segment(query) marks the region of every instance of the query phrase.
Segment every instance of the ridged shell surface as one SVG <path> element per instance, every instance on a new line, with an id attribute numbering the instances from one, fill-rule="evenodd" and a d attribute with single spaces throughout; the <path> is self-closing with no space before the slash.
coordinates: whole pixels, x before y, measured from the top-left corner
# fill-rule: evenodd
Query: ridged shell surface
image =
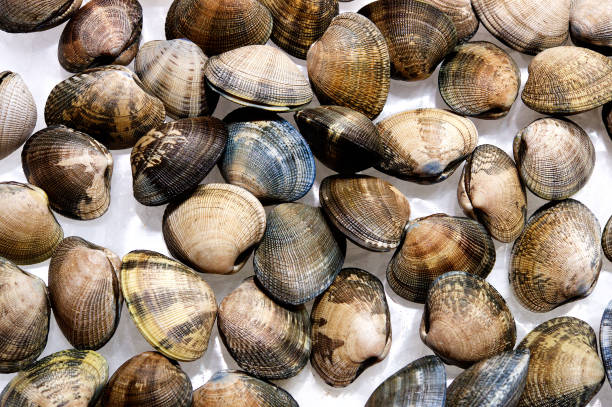
<path id="1" fill-rule="evenodd" d="M 472 7 L 471 0 L 424 0 L 425 2 L 430 4 L 439 9 L 451 19 L 455 27 L 457 34 L 457 38 L 459 42 L 464 42 L 469 40 L 477 32 L 479 25 L 479 21 Z"/>
<path id="2" fill-rule="evenodd" d="M 0 160 L 11 154 L 21 146 L 31 134 L 35 127 L 37 119 L 37 110 L 35 102 L 29 89 L 19 74 L 8 71 L 0 72 Z"/>
<path id="3" fill-rule="evenodd" d="M 612 383 L 612 301 L 610 301 L 603 313 L 600 326 L 599 337 L 599 341 L 601 356 L 609 383 Z"/>
<path id="4" fill-rule="evenodd" d="M 12 33 L 19 33 L 39 31 L 43 31 L 59 25 L 70 18 L 81 6 L 82 0 L 43 0 L 35 1 L 13 0 L 0 0 L 0 30 Z"/>
<path id="5" fill-rule="evenodd" d="M 612 218 L 611 216 L 605 226 L 602 236 L 602 244 L 603 252 L 608 259 L 612 262 Z"/>
<path id="6" fill-rule="evenodd" d="M 570 14 L 570 32 L 572 40 L 576 45 L 593 49 L 606 55 L 612 55 L 612 3 L 603 1 L 591 0 L 575 0 Z"/>

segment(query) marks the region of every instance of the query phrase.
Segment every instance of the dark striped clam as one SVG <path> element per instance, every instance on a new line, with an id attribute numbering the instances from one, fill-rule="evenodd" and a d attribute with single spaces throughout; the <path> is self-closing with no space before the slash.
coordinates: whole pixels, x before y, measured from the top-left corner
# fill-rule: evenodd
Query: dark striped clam
<path id="1" fill-rule="evenodd" d="M 612 218 L 611 216 L 605 226 L 604 230 L 602 234 L 602 244 L 603 252 L 608 259 L 612 262 Z"/>
<path id="2" fill-rule="evenodd" d="M 602 110 L 602 117 L 604 124 L 609 136 L 612 138 L 612 102 L 607 102 L 609 103 L 605 104 Z"/>
<path id="3" fill-rule="evenodd" d="M 82 0 L 44 0 L 35 2 L 20 0 L 0 0 L 0 30 L 13 33 L 21 33 L 47 30 L 61 24 L 70 18 L 81 6 Z"/>
<path id="4" fill-rule="evenodd" d="M 20 147 L 26 140 L 30 136 L 36 125 L 37 117 L 37 110 L 35 102 L 29 89 L 19 74 L 8 71 L 0 72 L 0 160 L 9 155 Z"/>
<path id="5" fill-rule="evenodd" d="M 601 356 L 609 383 L 612 383 L 612 301 L 610 301 L 603 313 L 600 325 L 599 341 Z"/>
<path id="6" fill-rule="evenodd" d="M 593 49 L 606 55 L 612 55 L 612 3 L 595 0 L 572 0 L 574 1 L 570 14 L 570 33 L 573 43 L 579 46 Z"/>
<path id="7" fill-rule="evenodd" d="M 434 6 L 439 9 L 451 19 L 455 27 L 457 34 L 457 38 L 459 42 L 465 42 L 474 36 L 478 29 L 479 25 L 479 21 L 472 7 L 471 0 L 423 0 L 426 2 Z"/>

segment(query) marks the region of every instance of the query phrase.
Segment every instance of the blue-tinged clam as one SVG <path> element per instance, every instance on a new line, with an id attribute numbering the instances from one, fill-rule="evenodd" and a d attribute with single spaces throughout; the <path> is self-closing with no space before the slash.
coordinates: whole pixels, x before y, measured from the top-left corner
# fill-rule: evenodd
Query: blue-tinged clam
<path id="1" fill-rule="evenodd" d="M 601 322 L 600 329 L 600 343 L 601 355 L 609 382 L 612 383 L 612 301 L 610 301 L 604 311 Z"/>

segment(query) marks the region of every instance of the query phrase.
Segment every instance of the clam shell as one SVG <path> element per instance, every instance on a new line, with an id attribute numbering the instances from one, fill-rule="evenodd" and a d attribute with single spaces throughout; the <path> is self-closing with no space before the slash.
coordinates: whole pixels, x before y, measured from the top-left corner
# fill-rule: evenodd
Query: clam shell
<path id="1" fill-rule="evenodd" d="M 212 169 L 220 158 L 226 145 L 228 134 L 225 124 L 218 119 L 210 117 L 200 117 L 183 119 L 169 123 L 165 123 L 149 132 L 138 140 L 132 150 L 130 159 L 132 168 L 134 197 L 141 203 L 145 205 L 161 205 L 167 203 L 183 194 L 192 190 L 203 180 Z"/>
<path id="2" fill-rule="evenodd" d="M 612 301 L 610 301 L 603 313 L 600 326 L 599 339 L 601 354 L 606 374 L 608 381 L 612 383 Z"/>
<path id="3" fill-rule="evenodd" d="M 0 30 L 12 33 L 18 33 L 40 31 L 44 31 L 59 25 L 70 18 L 81 6 L 82 0 L 45 0 L 33 2 L 21 0 L 0 0 Z"/>
<path id="4" fill-rule="evenodd" d="M 572 40 L 575 44 L 579 46 L 593 49 L 606 55 L 612 55 L 612 3 L 595 0 L 575 0 L 570 13 L 570 32 Z"/>
<path id="5" fill-rule="evenodd" d="M 37 119 L 37 110 L 35 102 L 29 89 L 19 74 L 8 71 L 0 72 L 0 160 L 9 155 L 20 147 L 31 134 L 35 127 Z"/>
<path id="6" fill-rule="evenodd" d="M 47 192 L 51 208 L 62 215 L 72 218 L 83 220 L 95 219 L 103 215 L 109 207 L 111 198 L 110 193 L 113 168 L 113 157 L 106 147 L 91 137 L 81 132 L 60 125 L 46 128 L 36 133 L 26 142 L 22 151 L 22 167 L 28 182 L 41 188 Z"/>
<path id="7" fill-rule="evenodd" d="M 254 268 L 258 281 L 272 298 L 283 303 L 296 305 L 304 303 L 312 299 L 328 288 L 341 269 L 345 258 L 346 246 L 345 239 L 332 229 L 327 223 L 320 209 L 299 203 L 277 205 L 268 215 L 267 226 L 264 236 L 254 253 Z"/>
<path id="8" fill-rule="evenodd" d="M 112 66 L 89 69 L 64 80 L 54 87 L 46 102 L 45 111 L 45 120 L 47 125 L 62 124 L 92 136 L 112 150 L 132 147 L 139 138 L 151 129 L 162 124 L 165 118 L 165 111 L 162 101 L 146 93 L 136 75 L 123 66 Z"/>
<path id="9" fill-rule="evenodd" d="M 392 72 L 394 78 L 412 81 L 425 79 L 429 77 L 444 58 L 457 45 L 457 33 L 453 21 L 439 9 L 425 2 L 414 0 L 380 0 L 367 4 L 358 12 L 373 21 L 386 39 L 391 60 Z"/>
<path id="10" fill-rule="evenodd" d="M 41 262 L 49 258 L 63 237 L 63 230 L 50 210 L 48 198 L 45 192 L 36 186 L 14 182 L 0 182 L 0 206 L 2 210 L 0 214 L 0 256 L 21 265 L 33 264 Z"/>
<path id="11" fill-rule="evenodd" d="M 561 114 L 575 114 L 594 109 L 612 100 L 612 60 L 596 52 L 583 48 L 566 46 L 549 49 L 537 55 L 531 62 L 528 69 L 529 76 L 522 93 L 522 100 L 530 108 L 540 113 L 556 115 Z"/>
<path id="12" fill-rule="evenodd" d="M 376 251 L 388 251 L 395 248 L 399 245 L 404 227 L 408 220 L 410 213 L 410 206 L 406 197 L 398 190 L 388 182 L 371 176 L 357 175 L 353 176 L 331 176 L 324 179 L 320 186 L 320 200 L 322 208 L 333 224 L 346 236 L 356 244 L 366 249 Z"/>
<path id="13" fill-rule="evenodd" d="M 383 110 L 389 92 L 390 82 L 390 65 L 389 52 L 384 37 L 376 26 L 366 18 L 354 13 L 343 13 L 334 19 L 321 38 L 312 45 L 307 54 L 307 65 L 308 75 L 320 103 L 326 105 L 338 105 L 351 108 L 373 120 Z"/>
<path id="14" fill-rule="evenodd" d="M 579 191 L 588 181 L 593 171 L 596 159 L 594 146 L 586 132 L 572 121 L 553 118 L 544 118 L 535 121 L 520 131 L 515 138 L 513 147 L 515 160 L 521 178 L 526 186 L 536 195 L 546 200 L 558 200 L 567 198 Z"/>
<path id="15" fill-rule="evenodd" d="M 56 406 L 94 406 L 99 397 L 108 378 L 109 369 L 105 358 L 96 352 L 87 350 L 65 350 L 49 355 L 22 371 L 9 382 L 0 395 L 0 405 L 9 407 Z"/>
<path id="16" fill-rule="evenodd" d="M 168 116 L 174 119 L 212 115 L 217 105 L 220 96 L 205 85 L 204 71 L 208 58 L 196 44 L 186 39 L 178 39 L 166 41 L 151 41 L 144 44 L 139 50 L 135 60 L 134 67 L 137 74 L 147 92 L 160 99 L 164 104 Z"/>
<path id="17" fill-rule="evenodd" d="M 550 203 L 542 207 L 531 216 L 523 232 L 513 245 L 509 279 L 518 300 L 529 310 L 537 312 L 547 312 L 565 303 L 584 298 L 592 292 L 597 282 L 602 264 L 600 225 L 593 213 L 580 202 L 570 199 L 563 201 Z"/>
<path id="18" fill-rule="evenodd" d="M 311 363 L 313 367 L 326 383 L 335 387 L 344 387 L 350 384 L 368 367 L 383 360 L 387 355 L 391 346 L 391 320 L 383 285 L 377 277 L 363 270 L 352 268 L 341 270 L 330 287 L 315 300 L 311 313 L 312 335 Z"/>
<path id="19" fill-rule="evenodd" d="M 36 360 L 46 346 L 49 327 L 50 307 L 47 294 L 47 288 L 41 279 L 24 271 L 6 259 L 0 257 L 0 312 L 3 316 L 0 320 L 0 373 L 12 373 L 23 369 Z"/>
<path id="20" fill-rule="evenodd" d="M 451 176 L 464 159 L 474 150 L 478 141 L 478 133 L 474 124 L 468 119 L 440 109 L 417 109 L 396 114 L 384 119 L 377 124 L 382 150 L 382 157 L 377 167 L 380 171 L 399 178 L 424 184 L 428 184 L 440 182 Z"/>
<path id="21" fill-rule="evenodd" d="M 414 302 L 425 303 L 429 287 L 436 278 L 449 271 L 464 271 L 486 279 L 495 264 L 496 256 L 494 244 L 485 228 L 477 222 L 470 219 L 450 216 L 443 214 L 436 214 L 430 216 L 413 220 L 407 223 L 402 243 L 387 267 L 387 280 L 391 288 L 401 297 Z"/>
<path id="22" fill-rule="evenodd" d="M 235 103 L 273 111 L 287 111 L 297 109 L 310 103 L 313 97 L 313 93 L 307 80 L 303 75 L 298 67 L 285 53 L 271 46 L 263 45 L 250 45 L 223 53 L 210 58 L 205 70 L 205 76 L 213 90 Z"/>
<path id="23" fill-rule="evenodd" d="M 58 52 L 59 62 L 67 71 L 76 73 L 86 69 L 108 64 L 127 65 L 133 60 L 137 52 L 140 41 L 143 19 L 142 7 L 137 0 L 92 0 L 77 11 L 65 27 L 60 38 Z"/>
<path id="24" fill-rule="evenodd" d="M 223 178 L 229 183 L 245 188 L 264 203 L 296 201 L 308 193 L 314 183 L 316 169 L 313 155 L 305 140 L 295 128 L 287 121 L 275 114 L 257 109 L 243 108 L 230 113 L 224 120 L 228 126 L 229 138 L 224 155 L 219 165 Z"/>
<path id="25" fill-rule="evenodd" d="M 612 138 L 612 102 L 609 102 L 603 107 L 602 112 L 602 118 L 607 131 L 609 136 Z"/>
<path id="26" fill-rule="evenodd" d="M 445 273 L 433 282 L 428 293 L 420 329 L 421 340 L 429 347 L 446 363 L 466 368 L 477 362 L 513 348 L 516 340 L 516 329 L 514 319 L 503 298 L 495 288 L 480 277 L 460 271 Z"/>
<path id="27" fill-rule="evenodd" d="M 97 350 L 106 344 L 112 337 L 119 323 L 123 302 L 118 276 L 121 266 L 121 260 L 116 254 L 105 248 L 98 246 L 78 237 L 68 237 L 61 242 L 51 258 L 48 275 L 50 302 L 57 322 L 63 334 L 74 348 Z"/>
<path id="28" fill-rule="evenodd" d="M 297 375 L 307 363 L 311 351 L 310 324 L 308 313 L 303 306 L 288 308 L 283 307 L 264 294 L 257 286 L 252 276 L 245 280 L 232 292 L 224 298 L 219 307 L 218 326 L 220 335 L 228 351 L 240 367 L 247 372 L 262 379 L 284 379 Z"/>
<path id="29" fill-rule="evenodd" d="M 217 312 L 217 303 L 212 289 L 195 271 L 174 260 L 155 252 L 142 250 L 131 252 L 124 257 L 121 269 L 121 289 L 131 316 L 140 332 L 153 347 L 167 357 L 181 361 L 193 361 L 201 357 L 206 351 Z"/>
<path id="30" fill-rule="evenodd" d="M 243 267 L 255 245 L 262 239 L 266 228 L 266 216 L 263 207 L 255 197 L 243 188 L 226 184 L 208 184 L 198 187 L 186 200 L 171 203 L 166 209 L 163 220 L 163 234 L 167 247 L 173 256 L 201 272 L 220 274 L 232 274 L 237 272 Z"/>
<path id="31" fill-rule="evenodd" d="M 608 259 L 608 260 L 612 261 L 612 216 L 606 224 L 602 236 L 602 244 L 603 252 Z"/>
<path id="32" fill-rule="evenodd" d="M 459 42 L 463 42 L 467 41 L 474 36 L 478 29 L 479 25 L 479 21 L 472 7 L 471 0 L 424 0 L 425 2 L 430 4 L 441 10 L 444 13 L 451 19 L 455 27 L 457 34 L 457 38 Z"/>
<path id="33" fill-rule="evenodd" d="M 603 366 L 597 351 L 596 335 L 592 328 L 585 322 L 579 319 L 571 317 L 558 317 L 543 323 L 530 332 L 518 346 L 518 350 L 529 349 L 531 353 L 526 386 L 518 405 L 519 407 L 538 406 L 545 407 L 568 406 L 586 406 L 600 389 L 605 379 Z"/>
<path id="34" fill-rule="evenodd" d="M 395 373 L 378 386 L 366 403 L 364 407 L 378 407 L 382 406 L 395 407 L 444 407 L 446 398 L 446 373 L 442 361 L 436 356 L 425 356 L 409 364 Z"/>
<path id="35" fill-rule="evenodd" d="M 472 116 L 483 119 L 498 119 L 506 116 L 517 98 L 521 82 L 520 70 L 510 55 L 494 44 L 482 41 L 459 45 L 449 54 L 441 66 L 438 81 L 441 96 L 450 108 L 455 112 L 462 115 Z"/>

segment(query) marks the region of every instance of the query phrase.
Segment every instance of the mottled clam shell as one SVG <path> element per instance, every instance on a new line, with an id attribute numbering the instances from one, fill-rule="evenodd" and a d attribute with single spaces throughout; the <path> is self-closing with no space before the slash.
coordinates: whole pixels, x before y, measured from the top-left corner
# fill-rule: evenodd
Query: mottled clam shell
<path id="1" fill-rule="evenodd" d="M 171 203 L 166 209 L 163 220 L 163 234 L 167 247 L 173 256 L 201 272 L 220 274 L 232 274 L 237 272 L 244 266 L 256 244 L 261 240 L 266 229 L 266 215 L 261 203 L 251 194 L 242 188 L 227 184 L 208 184 L 200 186 L 185 200 Z"/>
<path id="2" fill-rule="evenodd" d="M 44 31 L 59 25 L 70 18 L 81 6 L 82 0 L 43 0 L 35 1 L 13 0 L 0 0 L 0 30 L 12 33 L 19 33 L 39 31 Z"/>
<path id="3" fill-rule="evenodd" d="M 346 240 L 328 225 L 321 209 L 298 203 L 277 205 L 268 215 L 266 231 L 254 255 L 254 268 L 258 281 L 272 298 L 283 303 L 296 305 L 304 303 L 312 299 L 328 288 L 342 268 L 346 251 Z"/>
<path id="4" fill-rule="evenodd" d="M 37 110 L 35 102 L 29 89 L 19 74 L 8 71 L 0 72 L 0 160 L 9 155 L 20 147 L 31 134 L 35 127 L 37 119 Z"/>
<path id="5" fill-rule="evenodd" d="M 149 132 L 138 140 L 132 150 L 130 159 L 132 168 L 134 198 L 144 205 L 162 205 L 194 189 L 208 174 L 212 170 L 224 151 L 229 133 L 224 123 L 218 119 L 210 117 L 199 117 L 189 118 L 163 124 Z"/>
<path id="6" fill-rule="evenodd" d="M 123 302 L 118 276 L 121 266 L 121 260 L 116 254 L 105 248 L 98 246 L 78 237 L 68 237 L 61 242 L 52 256 L 48 271 L 49 297 L 55 318 L 63 334 L 74 348 L 97 350 L 106 344 L 112 337 L 119 323 Z"/>
<path id="7" fill-rule="evenodd" d="M 384 37 L 376 26 L 366 18 L 356 13 L 343 13 L 334 19 L 321 38 L 312 45 L 307 54 L 307 67 L 308 75 L 319 102 L 324 105 L 338 105 L 351 108 L 372 119 L 380 114 L 386 102 L 390 85 L 390 63 L 389 52 Z"/>
<path id="8" fill-rule="evenodd" d="M 607 378 L 609 383 L 612 383 L 612 301 L 610 301 L 603 313 L 600 326 L 599 339 L 600 350 Z"/>
<path id="9" fill-rule="evenodd" d="M 275 302 L 261 291 L 253 277 L 248 277 L 237 288 L 224 298 L 219 307 L 218 326 L 220 335 L 228 351 L 240 367 L 250 374 L 263 379 L 285 379 L 297 375 L 307 363 L 311 352 L 310 323 L 308 313 L 303 306 L 286 308 Z"/>
<path id="10" fill-rule="evenodd" d="M 112 150 L 132 147 L 138 139 L 151 129 L 162 124 L 165 118 L 164 104 L 158 99 L 146 93 L 136 75 L 123 66 L 113 65 L 106 67 L 92 68 L 69 78 L 56 85 L 48 97 L 45 108 L 45 120 L 48 126 L 61 124 L 92 136 Z"/>
<path id="11" fill-rule="evenodd" d="M 436 214 L 430 216 L 413 220 L 407 223 L 402 243 L 387 267 L 387 281 L 395 293 L 408 300 L 421 303 L 426 301 L 428 289 L 433 281 L 442 274 L 452 271 L 464 271 L 486 279 L 495 264 L 496 256 L 494 244 L 485 228 L 479 223 L 468 218 L 454 217 L 443 214 Z"/>
<path id="12" fill-rule="evenodd" d="M 612 55 L 612 3 L 604 1 L 592 0 L 575 0 L 570 13 L 570 32 L 572 40 L 575 44 L 579 46 L 593 49 L 606 55 Z"/>
<path id="13" fill-rule="evenodd" d="M 606 224 L 602 236 L 602 244 L 603 252 L 608 259 L 608 260 L 612 261 L 612 216 Z"/>
<path id="14" fill-rule="evenodd" d="M 538 406 L 543 407 L 574 406 L 586 406 L 591 399 L 598 393 L 605 379 L 604 368 L 597 352 L 597 342 L 595 332 L 587 323 L 579 319 L 571 317 L 558 317 L 543 323 L 530 332 L 518 346 L 517 350 L 528 349 L 531 353 L 526 385 L 519 402 L 518 407 Z"/>
<path id="15" fill-rule="evenodd" d="M 28 182 L 41 188 L 47 192 L 51 208 L 62 215 L 72 218 L 83 220 L 95 219 L 103 215 L 107 210 L 110 204 L 111 179 L 113 170 L 113 157 L 106 147 L 91 137 L 81 132 L 60 125 L 46 128 L 35 133 L 25 144 L 21 154 L 23 170 Z"/>
<path id="16" fill-rule="evenodd" d="M 544 118 L 535 121 L 520 131 L 515 138 L 513 146 L 514 158 L 522 180 L 527 187 L 536 195 L 546 200 L 559 200 L 567 198 L 579 191 L 588 181 L 593 171 L 596 158 L 594 146 L 586 132 L 579 126 L 568 120 L 552 118 Z"/>
<path id="17" fill-rule="evenodd" d="M 465 272 L 455 271 L 444 274 L 433 282 L 428 293 L 420 329 L 421 340 L 429 347 L 446 363 L 456 365 L 464 368 L 502 352 L 512 350 L 516 340 L 516 328 L 514 319 L 503 298 L 496 289 L 482 278 Z"/>
<path id="18" fill-rule="evenodd" d="M 388 251 L 398 247 L 405 226 L 408 221 L 410 213 L 410 206 L 406 197 L 398 190 L 388 182 L 371 176 L 357 175 L 353 176 L 331 176 L 326 178 L 321 182 L 319 194 L 322 208 L 333 224 L 347 237 L 359 246 L 372 251 Z"/>
<path id="19" fill-rule="evenodd" d="M 479 21 L 472 7 L 471 0 L 424 0 L 425 2 L 430 4 L 439 9 L 449 17 L 454 24 L 457 34 L 457 38 L 459 42 L 465 42 L 474 36 L 478 29 L 479 25 Z"/>
<path id="20" fill-rule="evenodd" d="M 441 66 L 438 79 L 440 94 L 449 107 L 455 112 L 462 115 L 472 116 L 483 119 L 498 119 L 506 116 L 517 98 L 521 82 L 520 70 L 510 55 L 496 45 L 488 42 L 479 41 L 462 44 L 456 47 L 447 57 Z"/>
<path id="21" fill-rule="evenodd" d="M 382 152 L 382 157 L 376 168 L 381 171 L 405 180 L 426 184 L 438 183 L 447 179 L 474 149 L 478 142 L 478 133 L 473 121 L 444 110 L 433 109 L 418 109 L 399 113 L 384 119 L 377 124 Z"/>
<path id="22" fill-rule="evenodd" d="M 308 144 L 296 129 L 287 121 L 273 113 L 251 108 L 243 108 L 230 113 L 224 120 L 228 127 L 229 136 L 224 155 L 219 164 L 222 176 L 227 182 L 244 188 L 266 204 L 270 203 L 295 201 L 308 193 L 314 183 L 316 172 L 314 158 Z"/>

